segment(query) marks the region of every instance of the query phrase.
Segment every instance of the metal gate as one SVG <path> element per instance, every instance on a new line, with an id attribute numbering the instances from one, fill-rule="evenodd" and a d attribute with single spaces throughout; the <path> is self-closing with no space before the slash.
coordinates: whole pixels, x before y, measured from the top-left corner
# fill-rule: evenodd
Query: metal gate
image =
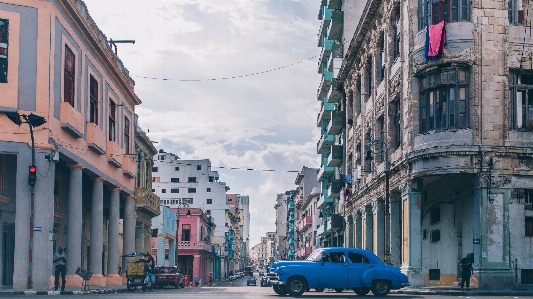
<path id="1" fill-rule="evenodd" d="M 3 241 L 2 250 L 2 285 L 13 285 L 14 260 L 15 233 L 15 227 L 14 223 L 5 223 L 4 221 L 3 226 L 2 243 Z"/>

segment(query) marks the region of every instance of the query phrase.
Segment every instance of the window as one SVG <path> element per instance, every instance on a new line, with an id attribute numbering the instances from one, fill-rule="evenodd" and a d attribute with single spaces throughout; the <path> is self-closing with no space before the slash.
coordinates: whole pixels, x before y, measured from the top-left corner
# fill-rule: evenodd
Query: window
<path id="1" fill-rule="evenodd" d="M 196 183 L 197 181 L 196 182 L 196 177 L 188 177 L 188 182 L 191 183 Z"/>
<path id="2" fill-rule="evenodd" d="M 525 236 L 529 237 L 533 237 L 533 217 L 525 217 Z"/>
<path id="3" fill-rule="evenodd" d="M 196 168 L 197 170 L 201 170 L 201 165 L 197 165 Z"/>
<path id="4" fill-rule="evenodd" d="M 182 201 L 184 203 L 189 204 L 193 204 L 193 198 L 183 198 Z"/>
<path id="5" fill-rule="evenodd" d="M 171 193 L 179 193 L 179 189 L 171 189 Z"/>
<path id="6" fill-rule="evenodd" d="M 391 63 L 394 63 L 396 59 L 400 56 L 401 36 L 401 32 L 400 27 L 401 29 L 400 18 L 400 13 L 401 11 L 399 5 L 396 9 L 394 16 L 392 20 L 392 38 L 391 43 L 392 41 L 391 54 Z"/>
<path id="7" fill-rule="evenodd" d="M 369 260 L 363 255 L 358 253 L 350 252 L 348 254 L 348 259 L 349 259 L 351 263 L 369 263 Z"/>
<path id="8" fill-rule="evenodd" d="M 207 188 L 207 192 L 211 192 L 211 188 Z"/>
<path id="9" fill-rule="evenodd" d="M 208 180 L 210 181 L 208 182 L 214 182 L 214 177 L 213 176 L 209 176 Z"/>
<path id="10" fill-rule="evenodd" d="M 152 172 L 158 172 L 158 167 L 153 167 L 152 170 Z"/>
<path id="11" fill-rule="evenodd" d="M 392 129 L 391 140 L 391 148 L 393 151 L 399 148 L 401 143 L 401 109 L 400 100 L 395 100 L 397 101 L 393 101 L 390 105 L 392 109 L 392 113 L 390 116 L 390 121 Z"/>
<path id="12" fill-rule="evenodd" d="M 377 76 L 378 85 L 384 80 L 385 76 L 385 36 L 382 32 L 382 35 L 380 39 L 379 52 L 380 52 L 377 58 L 378 59 L 377 66 Z"/>
<path id="13" fill-rule="evenodd" d="M 179 171 L 181 169 L 179 167 L 175 167 L 175 171 Z"/>
<path id="14" fill-rule="evenodd" d="M 157 190 L 153 189 L 152 188 L 152 192 L 155 192 Z"/>
<path id="15" fill-rule="evenodd" d="M 179 182 L 179 178 L 171 178 L 171 182 Z"/>
<path id="16" fill-rule="evenodd" d="M 529 204 L 533 203 L 533 189 L 525 189 L 513 188 L 515 189 L 511 189 L 511 196 L 514 201 L 515 199 L 517 203 L 520 203 Z"/>
<path id="17" fill-rule="evenodd" d="M 527 10 L 529 1 L 527 0 L 508 0 L 508 19 L 510 24 L 519 25 L 524 25 L 529 26 L 531 23 L 530 17 L 530 13 L 528 14 L 523 11 Z"/>
<path id="18" fill-rule="evenodd" d="M 521 284 L 533 284 L 533 269 L 521 269 Z"/>
<path id="19" fill-rule="evenodd" d="M 152 180 L 152 182 L 159 183 L 160 181 L 160 177 L 153 177 Z"/>
<path id="20" fill-rule="evenodd" d="M 98 81 L 92 76 L 90 76 L 90 88 L 89 86 L 90 92 L 90 101 L 89 122 L 94 123 L 98 126 Z"/>
<path id="21" fill-rule="evenodd" d="M 468 96 L 468 71 L 461 69 L 446 68 L 430 73 L 426 74 L 420 77 L 421 84 L 420 109 L 420 133 L 424 133 L 435 130 L 442 130 L 458 128 L 466 128 L 468 124 L 467 118 Z"/>
<path id="22" fill-rule="evenodd" d="M 427 240 L 427 237 L 428 231 L 429 230 L 425 229 L 423 231 L 422 237 L 423 235 L 423 240 Z"/>
<path id="23" fill-rule="evenodd" d="M 207 199 L 207 204 L 212 204 L 212 199 Z"/>
<path id="24" fill-rule="evenodd" d="M 435 243 L 440 242 L 440 230 L 435 230 L 431 231 L 430 237 L 430 241 L 431 243 Z"/>
<path id="25" fill-rule="evenodd" d="M 366 70 L 366 100 L 370 99 L 371 98 L 372 90 L 372 57 L 369 57 L 368 60 Z"/>
<path id="26" fill-rule="evenodd" d="M 182 230 L 181 241 L 190 241 L 190 235 L 191 225 L 189 224 L 183 224 L 182 226 Z"/>
<path id="27" fill-rule="evenodd" d="M 469 0 L 418 0 L 418 29 L 423 30 L 428 25 L 437 24 L 444 20 L 446 22 L 457 22 L 468 21 L 470 20 L 469 11 Z"/>
<path id="28" fill-rule="evenodd" d="M 196 193 L 196 188 L 188 188 L 188 193 Z"/>
<path id="29" fill-rule="evenodd" d="M 110 98 L 109 103 L 109 131 L 108 133 L 109 141 L 116 141 L 116 127 L 115 129 L 116 123 L 116 104 Z M 157 167 L 154 168 L 157 169 Z"/>
<path id="30" fill-rule="evenodd" d="M 430 224 L 435 224 L 440 222 L 440 208 L 439 206 L 435 206 L 430 209 Z"/>
<path id="31" fill-rule="evenodd" d="M 211 210 L 206 210 L 205 214 L 209 216 L 211 215 Z"/>
<path id="32" fill-rule="evenodd" d="M 521 74 L 513 73 L 510 77 L 510 85 L 512 98 L 510 110 L 510 125 L 511 129 L 521 131 L 533 131 L 533 74 Z"/>
<path id="33" fill-rule="evenodd" d="M 162 193 L 166 193 L 166 189 L 162 189 L 161 191 Z"/>
<path id="34" fill-rule="evenodd" d="M 8 61 L 8 39 L 9 25 L 9 21 L 4 19 L 0 19 L 0 83 L 7 83 Z"/>
<path id="35" fill-rule="evenodd" d="M 74 54 L 69 47 L 65 45 L 65 49 L 64 72 L 64 91 L 63 89 L 64 102 L 69 103 L 73 108 L 74 106 L 75 82 L 75 58 Z"/>
<path id="36" fill-rule="evenodd" d="M 165 156 L 164 155 L 160 155 L 158 159 L 162 161 L 165 160 Z"/>
<path id="37" fill-rule="evenodd" d="M 126 155 L 129 154 L 130 154 L 130 122 L 128 118 L 126 116 L 124 119 L 124 150 Z"/>

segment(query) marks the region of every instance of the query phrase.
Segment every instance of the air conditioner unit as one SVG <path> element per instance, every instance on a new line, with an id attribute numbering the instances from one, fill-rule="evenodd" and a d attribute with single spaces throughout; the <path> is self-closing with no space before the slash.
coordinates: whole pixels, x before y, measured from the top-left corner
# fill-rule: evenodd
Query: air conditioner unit
<path id="1" fill-rule="evenodd" d="M 361 165 L 358 165 L 354 171 L 354 178 L 357 180 L 361 179 L 361 175 L 362 169 Z"/>

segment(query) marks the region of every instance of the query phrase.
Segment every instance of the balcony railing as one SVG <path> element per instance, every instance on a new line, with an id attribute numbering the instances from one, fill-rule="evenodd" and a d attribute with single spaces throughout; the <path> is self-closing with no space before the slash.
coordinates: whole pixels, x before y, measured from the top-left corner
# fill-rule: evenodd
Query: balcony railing
<path id="1" fill-rule="evenodd" d="M 106 135 L 104 131 L 98 127 L 98 125 L 94 123 L 88 123 L 87 126 L 87 133 L 86 138 L 88 145 L 89 148 L 95 152 L 101 155 L 104 155 L 106 151 L 107 140 L 106 139 Z"/>
<path id="2" fill-rule="evenodd" d="M 332 175 L 334 172 L 334 167 L 330 166 L 327 165 L 327 157 L 323 157 L 324 162 L 322 164 L 317 174 L 317 180 L 320 181 L 321 181 L 328 176 Z"/>
<path id="3" fill-rule="evenodd" d="M 343 116 L 344 111 L 331 111 L 331 118 L 328 124 L 327 129 L 327 133 L 332 135 L 336 135 L 339 134 L 342 129 L 344 121 L 344 114 Z"/>
<path id="4" fill-rule="evenodd" d="M 340 9 L 341 7 L 342 0 L 327 0 L 327 8 L 332 9 Z"/>
<path id="5" fill-rule="evenodd" d="M 317 154 L 321 154 L 323 148 L 324 149 L 329 149 L 334 142 L 334 135 L 329 135 L 331 134 L 324 133 L 321 137 L 317 144 Z"/>
<path id="6" fill-rule="evenodd" d="M 327 196 L 328 195 L 322 194 L 317 202 L 317 208 L 319 208 L 323 205 L 329 203 L 333 203 L 334 199 Z"/>
<path id="7" fill-rule="evenodd" d="M 160 214 L 160 198 L 150 190 L 143 187 L 136 187 L 135 190 L 136 209 L 141 210 L 149 214 L 154 217 Z"/>
<path id="8" fill-rule="evenodd" d="M 340 180 L 336 179 L 337 180 L 332 180 L 328 189 L 327 196 L 331 198 L 339 198 L 340 194 L 341 187 L 341 183 Z"/>
<path id="9" fill-rule="evenodd" d="M 335 107 L 335 105 L 331 103 L 329 103 L 325 102 L 327 103 L 322 103 L 320 112 L 319 113 L 317 116 L 317 127 L 321 127 L 322 125 L 322 121 L 331 119 L 331 111 L 333 111 Z"/>
<path id="10" fill-rule="evenodd" d="M 82 114 L 77 111 L 76 109 L 66 102 L 61 102 L 60 109 L 60 117 L 61 127 L 77 138 L 83 137 L 83 121 Z"/>
<path id="11" fill-rule="evenodd" d="M 327 158 L 327 166 L 333 167 L 337 167 L 338 166 L 342 163 L 343 159 L 343 146 L 341 145 L 332 145 L 330 154 Z"/>
<path id="12" fill-rule="evenodd" d="M 132 157 L 131 155 L 124 155 L 122 159 L 122 164 L 123 174 L 131 178 L 135 177 L 137 170 L 137 165 L 135 161 Z"/>
<path id="13" fill-rule="evenodd" d="M 327 38 L 331 40 L 335 40 L 339 39 L 341 33 L 343 28 L 343 11 L 339 10 L 334 10 L 332 11 L 331 12 L 331 21 L 328 27 L 327 32 Z"/>
<path id="14" fill-rule="evenodd" d="M 108 141 L 107 144 L 107 152 L 108 162 L 118 168 L 122 167 L 122 158 L 124 153 L 121 147 L 116 142 L 112 141 Z"/>
<path id="15" fill-rule="evenodd" d="M 318 73 L 322 73 L 322 63 L 327 62 L 331 54 L 332 48 L 333 50 L 334 41 L 332 40 L 328 40 L 324 34 L 322 37 L 323 41 L 322 42 L 322 46 L 320 58 L 318 61 Z"/>

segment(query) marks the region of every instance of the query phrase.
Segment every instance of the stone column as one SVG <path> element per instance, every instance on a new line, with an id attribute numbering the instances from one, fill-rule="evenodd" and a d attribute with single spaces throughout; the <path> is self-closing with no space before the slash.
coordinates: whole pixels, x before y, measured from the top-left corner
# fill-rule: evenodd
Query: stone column
<path id="1" fill-rule="evenodd" d="M 362 214 L 361 210 L 356 210 L 355 213 L 355 247 L 359 248 L 363 248 L 362 245 Z"/>
<path id="2" fill-rule="evenodd" d="M 170 266 L 174 265 L 178 265 L 176 263 L 175 257 L 176 249 L 176 239 L 171 239 L 173 240 L 169 240 L 169 264 Z"/>
<path id="3" fill-rule="evenodd" d="M 67 287 L 82 287 L 83 279 L 75 273 L 78 267 L 82 267 L 82 257 L 81 253 L 82 249 L 82 222 L 83 218 L 82 213 L 82 171 L 85 167 L 80 164 L 71 164 L 67 165 L 70 169 L 69 190 L 67 224 L 67 256 L 68 260 L 66 269 L 67 271 L 66 281 Z"/>
<path id="4" fill-rule="evenodd" d="M 348 228 L 347 232 L 347 236 L 344 237 L 347 238 L 347 247 L 354 247 L 354 226 L 353 215 L 349 215 L 347 218 L 347 224 Z"/>
<path id="5" fill-rule="evenodd" d="M 135 216 L 135 198 L 132 196 L 130 196 L 125 199 L 125 205 L 123 227 L 123 233 L 124 237 L 123 244 L 123 253 L 127 254 L 131 253 L 135 251 L 135 227 L 136 223 Z"/>
<path id="6" fill-rule="evenodd" d="M 16 195 L 15 208 L 16 212 L 15 217 L 15 228 L 16 234 L 14 256 L 15 264 L 14 262 L 13 285 L 13 290 L 26 290 L 28 287 L 28 278 L 30 274 L 29 267 L 30 239 L 30 218 L 31 196 L 30 189 L 28 185 L 28 167 L 31 160 L 31 150 L 21 149 L 16 157 L 17 161 L 16 176 L 16 185 L 17 191 Z M 8 173 L 12 172 L 8 169 Z"/>
<path id="7" fill-rule="evenodd" d="M 200 255 L 193 255 L 193 277 L 191 278 L 193 282 L 196 277 L 196 276 L 200 277 Z"/>
<path id="8" fill-rule="evenodd" d="M 106 280 L 106 285 L 122 285 L 122 280 L 118 274 L 119 260 L 119 237 L 120 197 L 120 188 L 116 187 L 110 188 L 111 192 L 110 201 L 109 217 L 108 240 L 108 260 Z"/>
<path id="9" fill-rule="evenodd" d="M 165 264 L 165 256 L 166 240 L 163 234 L 161 233 L 160 232 L 157 236 L 157 266 L 164 266 Z M 169 254 L 169 259 L 170 257 L 170 252 Z M 169 265 L 171 265 L 170 262 Z"/>
<path id="10" fill-rule="evenodd" d="M 55 163 L 46 160 L 43 153 L 37 152 L 35 161 L 37 168 L 44 175 L 48 170 L 50 175 L 42 176 L 38 175 L 34 189 L 34 221 L 33 225 L 35 229 L 33 229 L 32 278 L 34 290 L 49 290 L 49 281 L 53 266 L 53 242 L 54 206 L 54 183 Z M 23 190 L 29 190 L 27 183 Z M 15 263 L 19 262 L 15 259 Z M 18 238 L 18 232 L 16 234 Z"/>
<path id="11" fill-rule="evenodd" d="M 402 240 L 401 229 L 402 226 L 400 221 L 401 207 L 401 194 L 398 192 L 391 192 L 390 195 L 390 233 L 390 243 L 391 261 L 394 266 L 399 268 L 401 265 L 401 255 L 400 257 Z"/>
<path id="12" fill-rule="evenodd" d="M 421 241 L 421 193 L 423 185 L 422 180 L 416 179 L 415 180 L 409 181 L 402 191 L 402 209 L 404 217 L 402 226 L 404 234 L 403 239 L 407 243 L 403 245 L 407 252 L 403 252 L 401 271 L 407 275 L 412 286 L 424 286 L 424 276 L 422 272 Z"/>
<path id="13" fill-rule="evenodd" d="M 93 274 L 91 278 L 88 282 L 88 285 L 97 286 L 106 286 L 106 280 L 102 273 L 102 261 L 103 239 L 103 182 L 105 179 L 101 177 L 93 177 L 93 183 L 91 205 L 90 242 L 90 262 L 89 269 Z"/>
<path id="14" fill-rule="evenodd" d="M 385 218 L 385 203 L 383 199 L 378 199 L 374 204 L 373 208 L 375 208 L 373 212 L 376 216 L 376 223 L 374 223 L 373 231 L 375 230 L 377 232 L 375 236 L 377 240 L 375 240 L 376 244 L 376 250 L 375 254 L 383 261 L 385 257 L 385 253 L 386 247 L 385 243 L 387 239 L 385 237 L 385 233 L 387 233 L 389 229 L 386 229 Z"/>
<path id="15" fill-rule="evenodd" d="M 363 244 L 363 249 L 370 250 L 368 251 L 373 251 L 373 213 L 372 206 L 368 204 L 365 208 L 365 244 Z"/>

